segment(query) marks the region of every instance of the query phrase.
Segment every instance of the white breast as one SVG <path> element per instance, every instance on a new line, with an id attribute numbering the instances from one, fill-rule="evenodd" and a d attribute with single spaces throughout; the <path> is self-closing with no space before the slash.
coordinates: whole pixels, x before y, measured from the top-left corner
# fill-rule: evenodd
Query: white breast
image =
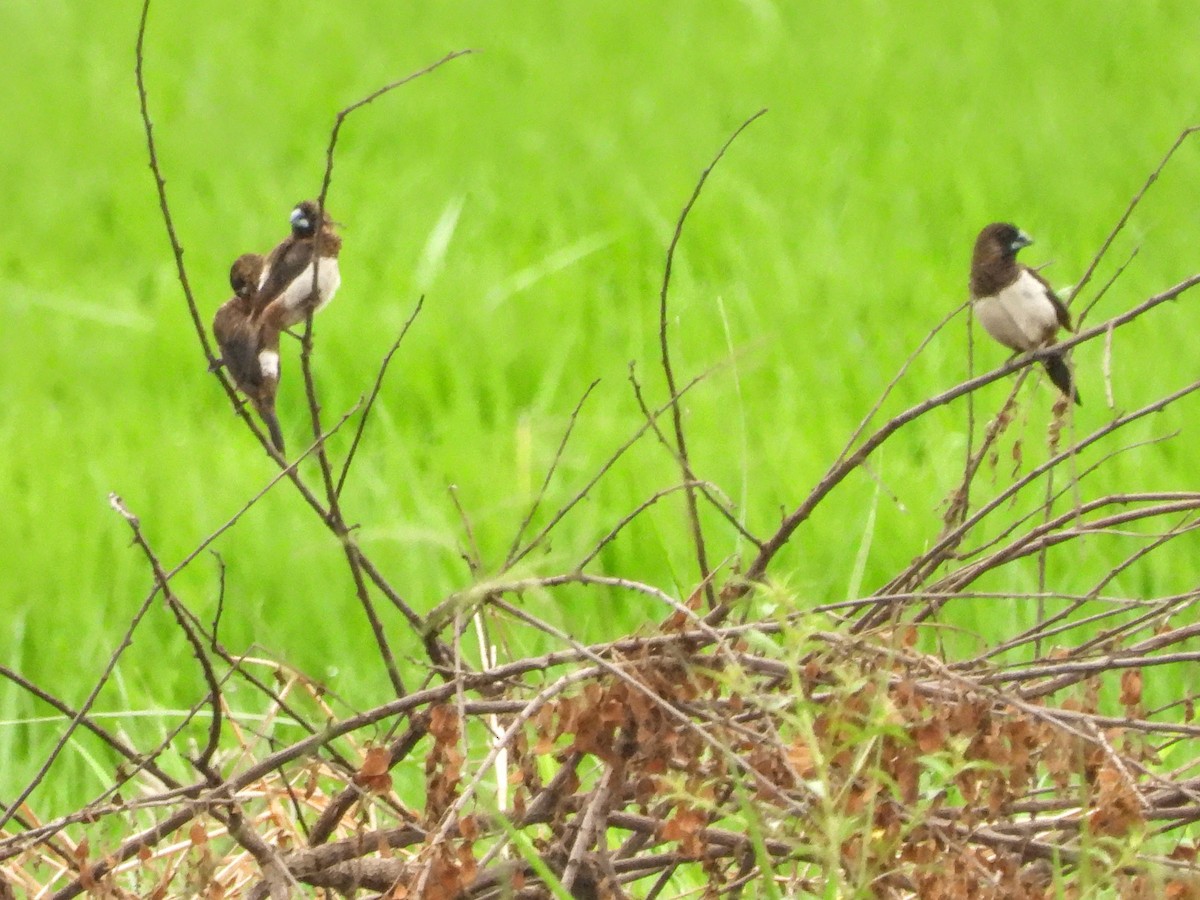
<path id="1" fill-rule="evenodd" d="M 994 296 L 975 301 L 974 308 L 979 321 L 992 337 L 1011 349 L 1023 351 L 1040 347 L 1053 340 L 1059 325 L 1056 310 L 1043 285 L 1030 272 L 1023 270 L 1018 280 Z"/>
<path id="2" fill-rule="evenodd" d="M 283 305 L 297 314 L 294 319 L 289 318 L 288 325 L 293 325 L 304 319 L 305 314 L 304 305 L 306 299 L 310 297 L 313 283 L 313 264 L 311 263 L 284 289 L 280 296 Z M 314 313 L 320 310 L 330 302 L 340 285 L 340 274 L 337 259 L 332 257 L 321 257 L 317 266 L 317 300 L 311 305 Z"/>
<path id="3" fill-rule="evenodd" d="M 280 358 L 278 352 L 270 350 L 261 350 L 258 356 L 260 368 L 263 377 L 269 380 L 273 380 L 278 381 L 280 370 Z"/>

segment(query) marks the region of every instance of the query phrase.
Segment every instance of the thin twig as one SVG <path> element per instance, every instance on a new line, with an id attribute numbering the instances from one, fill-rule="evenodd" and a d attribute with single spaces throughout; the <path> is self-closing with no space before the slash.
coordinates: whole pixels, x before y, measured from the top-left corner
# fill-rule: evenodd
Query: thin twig
<path id="1" fill-rule="evenodd" d="M 672 399 L 671 412 L 676 444 L 684 483 L 689 485 L 698 480 L 691 467 L 683 425 L 681 407 L 677 400 L 678 392 L 671 362 L 668 335 L 668 294 L 676 248 L 680 240 L 687 217 L 700 195 L 707 178 L 739 135 L 752 123 L 768 111 L 764 108 L 749 117 L 730 135 L 701 174 L 690 197 L 681 210 L 667 251 L 659 299 L 659 327 L 660 359 L 668 393 Z M 685 494 L 688 515 L 701 581 L 706 582 L 705 593 L 710 610 L 716 606 L 715 592 L 712 586 L 703 533 L 694 488 L 686 487 Z"/>
<path id="2" fill-rule="evenodd" d="M 599 379 L 594 379 L 586 389 L 568 418 L 568 423 L 557 449 L 536 496 L 520 525 L 505 558 L 505 570 L 511 566 L 518 551 L 525 532 L 535 515 L 545 495 L 551 480 L 561 460 L 569 439 L 584 405 L 588 398 L 599 383 Z"/>
<path id="3" fill-rule="evenodd" d="M 1081 293 L 1083 288 L 1088 284 L 1101 261 L 1106 255 L 1116 237 L 1124 228 L 1133 212 L 1140 203 L 1150 188 L 1156 181 L 1175 153 L 1192 134 L 1200 130 L 1200 125 L 1194 125 L 1186 128 L 1179 134 L 1158 165 L 1150 174 L 1141 188 L 1132 198 L 1116 224 L 1102 243 L 1100 248 L 1074 288 L 1070 301 L 1074 301 Z M 1081 328 L 1084 318 L 1089 310 L 1085 310 L 1077 322 L 1077 327 Z"/>
<path id="4" fill-rule="evenodd" d="M 385 375 L 393 357 L 399 348 L 414 321 L 421 311 L 425 299 L 423 294 L 418 300 L 413 311 L 405 322 L 398 336 L 382 360 L 375 381 L 363 407 L 355 433 L 340 472 L 334 492 L 335 496 L 340 498 L 344 484 L 356 454 L 369 417 L 382 386 Z"/>

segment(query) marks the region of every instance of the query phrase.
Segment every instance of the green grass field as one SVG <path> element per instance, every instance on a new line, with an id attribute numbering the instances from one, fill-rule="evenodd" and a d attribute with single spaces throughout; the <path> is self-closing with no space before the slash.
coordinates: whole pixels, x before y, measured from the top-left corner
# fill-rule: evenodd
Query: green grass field
<path id="1" fill-rule="evenodd" d="M 657 294 L 669 234 L 696 178 L 730 131 L 761 106 L 770 111 L 736 142 L 695 207 L 678 253 L 671 303 L 674 357 L 681 380 L 717 367 L 684 403 L 696 471 L 725 490 L 755 532 L 767 534 L 816 482 L 921 337 L 964 298 L 971 241 L 987 221 L 1012 218 L 1038 240 L 1025 256 L 1059 286 L 1071 286 L 1177 133 L 1200 119 L 1194 4 L 1029 4 L 686 2 L 251 4 L 204 0 L 151 9 L 146 66 L 156 137 L 188 270 L 206 319 L 226 297 L 229 261 L 282 239 L 291 205 L 318 192 L 330 126 L 339 107 L 458 48 L 479 50 L 357 112 L 345 125 L 327 205 L 343 226 L 342 290 L 317 323 L 316 372 L 329 422 L 356 403 L 421 294 L 426 303 L 392 368 L 343 501 L 365 547 L 420 612 L 472 582 L 459 554 L 466 540 L 448 488 L 455 485 L 487 567 L 498 568 L 584 389 L 598 378 L 535 526 L 566 501 L 643 421 L 626 377 L 632 360 L 656 405 L 666 398 L 657 361 Z M 149 570 L 105 497 L 121 494 L 165 563 L 172 566 L 262 488 L 275 472 L 207 372 L 186 311 L 149 172 L 133 77 L 137 5 L 10 1 L 0 5 L 0 101 L 7 127 L 0 149 L 7 198 L 0 226 L 0 482 L 1 660 L 74 704 L 83 700 L 152 584 Z M 377 702 L 389 689 L 336 543 L 284 483 L 215 545 L 227 567 L 223 640 L 294 663 L 358 707 Z M 967 414 L 962 403 L 931 414 L 887 444 L 873 468 L 899 504 L 861 474 L 844 485 L 799 532 L 772 573 L 806 604 L 876 587 L 929 543 L 962 464 Z M 1098 272 L 1097 286 L 1138 246 L 1137 259 L 1092 315 L 1095 323 L 1200 269 L 1196 198 L 1200 145 L 1186 144 Z M 174 622 L 157 606 L 135 636 L 98 708 L 146 713 L 121 725 L 148 743 L 202 694 L 199 676 Z M 1111 364 L 1116 409 L 1129 410 L 1197 377 L 1196 297 L 1188 295 L 1116 335 Z M 679 481 L 672 458 L 648 438 L 618 465 L 525 570 L 547 574 L 567 566 L 648 495 Z M 1197 483 L 1194 398 L 1130 430 L 1123 442 L 1181 432 L 1173 442 L 1121 455 L 1087 490 L 1187 489 Z M 696 575 L 679 497 L 649 511 L 603 556 L 601 570 L 690 591 Z M 532 608 L 590 641 L 663 617 L 652 603 L 592 588 L 527 599 Z M 0 797 L 24 786 L 62 722 L 12 723 L 47 713 L 19 689 L 0 687 Z M 937 337 L 883 409 L 885 417 L 967 377 L 965 328 L 960 320 Z M 47 814 L 96 792 L 112 768 L 80 745 L 33 800 Z M 1050 583 L 1064 592 L 1087 587 L 1133 546 L 1108 536 L 1050 558 Z M 1195 540 L 1131 572 L 1120 587 L 1133 597 L 1190 589 L 1200 578 Z M 1107 420 L 1100 343 L 1075 354 L 1085 402 L 1076 426 L 1087 431 Z M 1041 453 L 1053 392 L 1041 377 L 1027 388 L 1017 426 L 1028 459 Z M 206 554 L 177 579 L 177 592 L 202 619 L 213 616 L 218 592 L 217 561 Z M 278 407 L 292 449 L 305 443 L 305 406 L 292 345 Z M 711 517 L 711 555 L 723 561 L 746 549 Z M 397 616 L 387 619 L 400 653 L 420 656 Z M 1000 364 L 1004 350 L 979 343 L 976 368 Z M 1034 561 L 1004 586 L 1027 591 L 1037 580 Z M 986 630 L 995 612 L 979 606 L 961 623 Z M 977 395 L 990 412 L 1008 389 L 1002 382 Z"/>

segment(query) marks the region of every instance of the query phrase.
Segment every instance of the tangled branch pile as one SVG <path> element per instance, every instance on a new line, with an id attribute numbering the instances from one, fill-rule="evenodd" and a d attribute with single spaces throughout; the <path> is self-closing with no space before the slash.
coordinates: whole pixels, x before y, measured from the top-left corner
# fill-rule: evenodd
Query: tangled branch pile
<path id="1" fill-rule="evenodd" d="M 1067 403 L 1056 406 L 1049 459 L 991 496 L 975 477 L 998 446 L 1035 352 L 963 383 L 857 435 L 817 486 L 766 539 L 751 534 L 692 470 L 678 400 L 694 383 L 676 387 L 667 338 L 667 301 L 672 255 L 711 165 L 681 214 L 667 257 L 660 307 L 662 364 L 671 395 L 613 457 L 539 533 L 515 544 L 510 563 L 538 545 L 638 439 L 653 434 L 671 447 L 680 465 L 680 485 L 650 498 L 563 573 L 475 583 L 423 616 L 412 609 L 357 542 L 338 501 L 353 450 L 338 471 L 326 452 L 307 342 L 303 358 L 320 480 L 314 485 L 268 450 L 265 436 L 245 417 L 287 479 L 339 541 L 395 696 L 368 712 L 346 714 L 300 673 L 229 652 L 174 594 L 171 581 L 213 538 L 172 571 L 163 567 L 134 514 L 113 497 L 150 566 L 155 582 L 129 632 L 152 603 L 166 602 L 193 649 L 209 689 L 192 713 L 211 713 L 208 741 L 196 753 L 170 739 L 155 749 L 132 747 L 90 714 L 104 679 L 80 709 L 5 671 L 72 722 L 58 749 L 80 728 L 91 732 L 126 760 L 108 793 L 71 815 L 43 824 L 24 801 L 53 765 L 57 752 L 3 815 L 0 868 L 7 896 L 288 897 L 309 889 L 392 898 L 755 896 L 1069 897 L 1089 888 L 1131 897 L 1200 897 L 1200 872 L 1187 828 L 1200 814 L 1192 696 L 1149 710 L 1141 697 L 1145 672 L 1195 663 L 1197 590 L 1170 597 L 1112 596 L 1105 589 L 1196 526 L 1200 493 L 1181 491 L 1084 497 L 1072 465 L 1087 447 L 1105 448 L 1129 425 L 1200 389 L 1199 380 L 1081 436 L 1060 427 Z M 821 501 L 907 423 L 1016 372 L 1012 392 L 971 453 L 941 533 L 881 590 L 857 600 L 803 609 L 768 580 L 771 563 Z M 640 513 L 675 491 L 683 495 L 700 577 L 691 596 L 596 569 L 599 554 Z M 1085 594 L 989 595 L 977 583 L 1085 537 L 1167 517 L 1173 525 L 1149 535 Z M 632 591 L 663 604 L 660 622 L 608 643 L 585 647 L 512 601 L 531 593 L 587 590 Z M 971 657 L 930 651 L 929 632 L 950 605 L 984 602 L 1040 601 L 1055 610 Z M 712 503 L 756 550 L 739 575 L 711 566 L 697 507 Z M 1200 283 L 1198 274 L 1077 335 L 1065 347 L 1105 336 Z M 551 638 L 559 648 L 540 657 L 502 659 L 487 631 L 499 626 Z M 429 659 L 421 672 L 401 671 L 389 644 L 384 612 L 420 635 Z M 232 681 L 263 697 L 264 721 L 251 731 L 232 717 L 226 694 Z M 213 362 L 184 271 L 146 114 L 150 155 L 183 286 L 204 350 Z M 488 664 L 473 669 L 460 648 L 472 628 Z M 304 737 L 282 745 L 271 726 L 285 721 L 304 729 Z M 357 446 L 375 394 L 359 412 Z M 1068 475 L 1069 491 L 1052 489 L 1055 474 Z M 330 184 L 335 128 L 321 203 Z"/>

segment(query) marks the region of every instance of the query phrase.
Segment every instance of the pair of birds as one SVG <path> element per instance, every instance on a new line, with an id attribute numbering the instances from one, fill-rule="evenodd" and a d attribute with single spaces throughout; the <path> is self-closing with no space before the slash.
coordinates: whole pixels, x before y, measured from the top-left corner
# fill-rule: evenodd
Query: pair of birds
<path id="1" fill-rule="evenodd" d="M 222 360 L 238 389 L 250 400 L 269 431 L 272 444 L 281 455 L 286 448 L 274 407 L 280 375 L 279 341 L 282 331 L 301 322 L 330 303 L 340 284 L 338 260 L 342 240 L 333 230 L 334 223 L 315 201 L 302 201 L 290 214 L 290 234 L 267 255 L 246 253 L 236 259 L 230 271 L 230 283 L 235 295 L 218 309 L 212 325 Z"/>
<path id="2" fill-rule="evenodd" d="M 970 293 L 975 314 L 989 335 L 1003 345 L 1015 351 L 1024 352 L 1053 346 L 1059 328 L 1071 330 L 1070 314 L 1048 283 L 1038 272 L 1016 261 L 1016 253 L 1033 242 L 1028 235 L 1010 223 L 993 223 L 983 228 L 976 241 L 971 264 Z M 1043 363 L 1052 382 L 1066 397 L 1081 405 L 1073 374 L 1062 351 L 1045 356 Z"/>

